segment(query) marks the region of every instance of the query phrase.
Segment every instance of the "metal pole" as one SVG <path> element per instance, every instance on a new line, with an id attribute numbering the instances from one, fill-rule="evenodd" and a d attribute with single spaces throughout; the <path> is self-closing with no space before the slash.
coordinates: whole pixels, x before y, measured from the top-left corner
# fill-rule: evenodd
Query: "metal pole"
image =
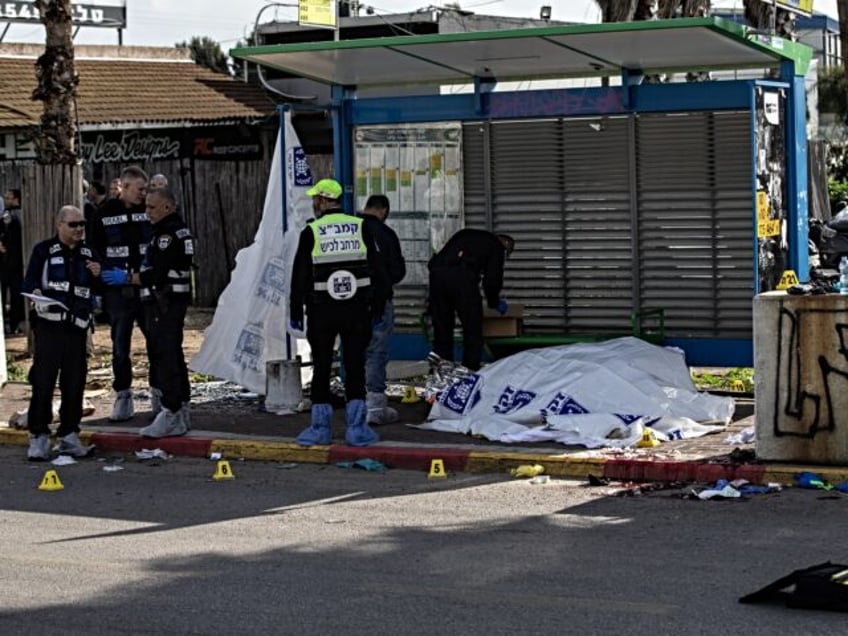
<path id="1" fill-rule="evenodd" d="M 340 41 L 340 22 L 341 18 L 340 13 L 340 4 L 338 0 L 335 7 L 336 19 L 334 30 L 334 41 Z"/>
<path id="2" fill-rule="evenodd" d="M 772 0 L 772 10 L 770 18 L 770 35 L 775 37 L 776 33 L 776 17 L 777 7 L 776 0 Z"/>

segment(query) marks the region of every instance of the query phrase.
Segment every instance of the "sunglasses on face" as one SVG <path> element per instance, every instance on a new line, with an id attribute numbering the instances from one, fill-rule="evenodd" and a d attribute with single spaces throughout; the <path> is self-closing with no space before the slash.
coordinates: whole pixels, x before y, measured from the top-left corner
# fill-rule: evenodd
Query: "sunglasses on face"
<path id="1" fill-rule="evenodd" d="M 71 222 L 66 222 L 67 226 L 73 229 L 84 228 L 86 225 L 86 221 L 73 221 Z"/>

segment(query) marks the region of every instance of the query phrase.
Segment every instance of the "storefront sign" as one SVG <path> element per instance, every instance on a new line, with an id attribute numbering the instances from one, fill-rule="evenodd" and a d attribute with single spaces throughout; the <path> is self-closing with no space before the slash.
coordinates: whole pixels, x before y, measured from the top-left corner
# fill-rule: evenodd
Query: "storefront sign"
<path id="1" fill-rule="evenodd" d="M 236 129 L 210 127 L 188 129 L 169 129 L 134 131 L 83 132 L 79 155 L 84 163 L 120 163 L 175 159 L 191 157 L 200 160 L 247 160 L 263 158 L 262 147 L 258 129 L 250 128 L 243 133 Z"/>
<path id="2" fill-rule="evenodd" d="M 71 2 L 72 21 L 75 25 L 116 28 L 123 28 L 127 27 L 126 16 L 126 0 L 109 0 L 105 2 L 97 0 L 92 0 L 88 2 Z M 0 21 L 8 22 L 41 23 L 40 13 L 32 1 L 0 1 Z"/>

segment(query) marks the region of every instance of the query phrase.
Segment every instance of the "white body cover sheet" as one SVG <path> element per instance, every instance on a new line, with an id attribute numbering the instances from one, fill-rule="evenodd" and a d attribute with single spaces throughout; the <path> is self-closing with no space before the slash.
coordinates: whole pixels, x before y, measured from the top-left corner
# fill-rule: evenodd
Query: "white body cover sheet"
<path id="1" fill-rule="evenodd" d="M 640 440 L 644 426 L 650 426 L 659 440 L 686 439 L 721 430 L 730 422 L 734 411 L 733 399 L 697 392 L 681 351 L 653 345 L 632 336 L 599 343 L 566 345 L 525 351 L 500 360 L 439 393 L 426 422 L 418 428 L 477 435 L 500 442 L 526 442 L 553 441 L 590 447 L 628 447 Z"/>

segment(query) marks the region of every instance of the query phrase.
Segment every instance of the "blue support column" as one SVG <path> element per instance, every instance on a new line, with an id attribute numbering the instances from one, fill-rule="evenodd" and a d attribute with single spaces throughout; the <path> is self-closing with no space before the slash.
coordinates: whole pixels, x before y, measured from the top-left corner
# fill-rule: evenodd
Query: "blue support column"
<path id="1" fill-rule="evenodd" d="M 489 96 L 493 91 L 498 81 L 493 77 L 488 77 L 474 76 L 474 106 L 475 114 L 485 117 L 489 112 Z"/>
<path id="2" fill-rule="evenodd" d="M 805 282 L 809 280 L 809 259 L 808 244 L 809 214 L 808 170 L 806 128 L 806 97 L 804 76 L 792 76 L 789 98 L 787 100 L 787 136 L 786 141 L 787 163 L 787 214 L 787 239 L 789 247 L 789 266 L 797 275 L 800 281 Z"/>
<path id="3" fill-rule="evenodd" d="M 355 212 L 354 199 L 352 125 L 350 116 L 348 99 L 353 95 L 353 89 L 344 86 L 334 85 L 331 90 L 332 102 L 334 157 L 334 178 L 344 187 L 344 194 L 342 200 L 343 209 L 351 213 Z"/>

